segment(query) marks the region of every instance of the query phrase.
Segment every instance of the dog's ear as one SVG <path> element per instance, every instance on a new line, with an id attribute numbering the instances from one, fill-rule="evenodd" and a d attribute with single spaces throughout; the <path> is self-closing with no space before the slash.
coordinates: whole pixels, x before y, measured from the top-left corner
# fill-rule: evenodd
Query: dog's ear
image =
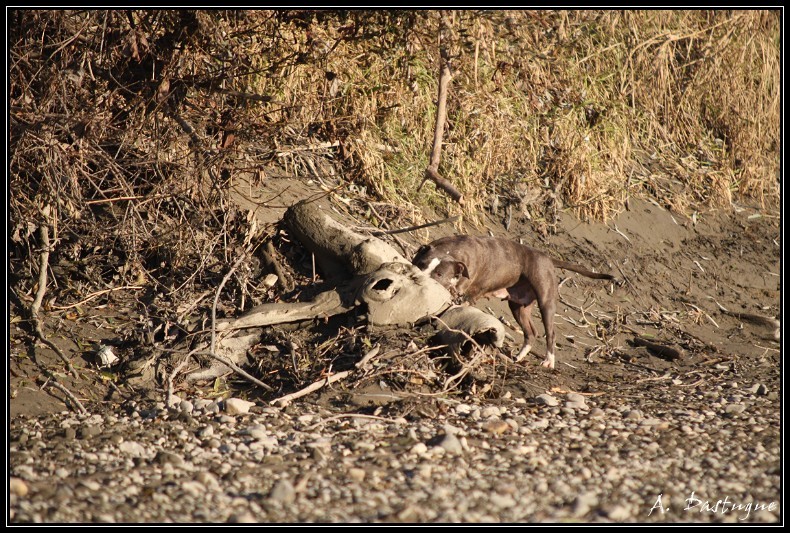
<path id="1" fill-rule="evenodd" d="M 460 261 L 456 261 L 454 265 L 455 271 L 455 277 L 459 278 L 463 277 L 470 278 L 467 267 L 464 263 Z"/>
<path id="2" fill-rule="evenodd" d="M 429 245 L 423 245 L 419 247 L 414 256 L 413 261 L 415 261 L 423 254 L 429 249 Z"/>

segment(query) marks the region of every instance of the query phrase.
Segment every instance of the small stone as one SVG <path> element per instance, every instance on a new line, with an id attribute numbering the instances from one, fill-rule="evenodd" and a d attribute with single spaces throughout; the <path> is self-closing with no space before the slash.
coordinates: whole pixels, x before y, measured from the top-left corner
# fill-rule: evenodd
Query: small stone
<path id="1" fill-rule="evenodd" d="M 530 425 L 531 430 L 532 429 L 544 429 L 548 428 L 550 422 L 546 419 L 538 419 Z"/>
<path id="2" fill-rule="evenodd" d="M 488 422 L 483 425 L 483 430 L 489 433 L 498 435 L 506 432 L 512 429 L 510 425 L 506 422 L 501 420 L 493 420 Z"/>
<path id="3" fill-rule="evenodd" d="M 221 442 L 216 438 L 211 438 L 204 442 L 204 445 L 210 449 L 217 449 L 221 446 Z"/>
<path id="4" fill-rule="evenodd" d="M 177 406 L 181 403 L 182 399 L 177 395 L 172 395 L 170 398 L 168 404 L 167 402 L 167 407 L 171 408 Z"/>
<path id="5" fill-rule="evenodd" d="M 225 407 L 225 411 L 230 415 L 246 414 L 255 403 L 247 401 L 242 399 L 236 398 L 230 398 L 224 401 Z"/>
<path id="6" fill-rule="evenodd" d="M 572 505 L 572 512 L 575 517 L 580 517 L 586 515 L 592 508 L 598 504 L 598 498 L 593 492 L 585 492 L 584 493 L 577 495 Z"/>
<path id="7" fill-rule="evenodd" d="M 189 414 L 193 412 L 194 408 L 194 404 L 191 402 L 187 400 L 182 400 L 179 405 L 181 412 Z"/>
<path id="8" fill-rule="evenodd" d="M 582 394 L 574 393 L 568 393 L 566 396 L 566 400 L 570 402 L 585 403 L 586 403 L 586 398 Z"/>
<path id="9" fill-rule="evenodd" d="M 537 452 L 537 448 L 534 446 L 521 445 L 513 448 L 512 453 L 519 456 L 527 455 L 531 455 Z"/>
<path id="10" fill-rule="evenodd" d="M 554 407 L 560 404 L 559 403 L 558 400 L 552 396 L 548 394 L 541 394 L 535 398 L 536 403 L 540 405 L 545 405 L 550 407 Z"/>
<path id="11" fill-rule="evenodd" d="M 498 406 L 487 406 L 481 410 L 481 418 L 497 418 L 500 416 L 501 412 Z"/>
<path id="12" fill-rule="evenodd" d="M 450 453 L 457 454 L 461 454 L 463 450 L 462 444 L 458 438 L 454 434 L 450 433 L 446 433 L 437 445 Z"/>
<path id="13" fill-rule="evenodd" d="M 625 413 L 624 418 L 628 420 L 641 420 L 643 417 L 642 412 L 638 410 L 630 410 Z"/>
<path id="14" fill-rule="evenodd" d="M 279 278 L 276 274 L 270 273 L 265 276 L 263 280 L 263 284 L 266 288 L 270 288 L 274 286 L 277 282 Z"/>
<path id="15" fill-rule="evenodd" d="M 214 435 L 214 429 L 212 425 L 208 425 L 201 427 L 197 432 L 197 436 L 202 439 L 209 438 Z"/>
<path id="16" fill-rule="evenodd" d="M 28 494 L 29 490 L 27 485 L 22 479 L 15 477 L 11 477 L 9 481 L 9 490 L 11 494 L 14 494 L 19 497 L 24 497 Z"/>
<path id="17" fill-rule="evenodd" d="M 585 411 L 589 409 L 589 407 L 583 402 L 575 402 L 569 401 L 565 403 L 565 408 L 575 410 L 581 410 Z"/>
<path id="18" fill-rule="evenodd" d="M 495 493 L 489 495 L 488 500 L 494 507 L 502 509 L 512 507 L 516 505 L 516 501 L 512 496 L 508 495 L 502 495 L 495 492 Z"/>
<path id="19" fill-rule="evenodd" d="M 766 385 L 762 384 L 760 384 L 757 389 L 756 393 L 761 396 L 764 396 L 768 394 L 768 389 Z"/>
<path id="20" fill-rule="evenodd" d="M 631 517 L 631 512 L 626 506 L 622 505 L 614 505 L 606 510 L 606 514 L 609 519 L 615 521 L 628 521 Z"/>
<path id="21" fill-rule="evenodd" d="M 260 440 L 267 439 L 271 437 L 269 432 L 265 426 L 259 424 L 251 426 L 244 431 L 244 433 L 255 439 Z"/>
<path id="22" fill-rule="evenodd" d="M 80 428 L 79 435 L 80 439 L 87 439 L 99 435 L 101 432 L 101 427 L 97 425 L 87 425 Z"/>
<path id="23" fill-rule="evenodd" d="M 64 430 L 64 439 L 70 441 L 75 439 L 76 437 L 76 431 L 73 427 L 69 427 Z"/>
<path id="24" fill-rule="evenodd" d="M 426 453 L 428 449 L 427 445 L 426 444 L 422 442 L 417 442 L 409 451 L 410 453 L 418 455 L 422 455 Z"/>
<path id="25" fill-rule="evenodd" d="M 743 413 L 746 409 L 746 406 L 742 404 L 728 404 L 724 410 L 726 415 L 733 416 Z"/>
<path id="26" fill-rule="evenodd" d="M 281 479 L 274 486 L 269 496 L 271 500 L 287 504 L 293 503 L 296 497 L 296 492 L 294 487 L 288 479 Z"/>
<path id="27" fill-rule="evenodd" d="M 470 405 L 466 404 L 457 404 L 454 409 L 457 414 L 462 415 L 467 415 L 472 412 L 472 408 Z"/>
<path id="28" fill-rule="evenodd" d="M 57 477 L 65 479 L 65 478 L 69 477 L 70 473 L 68 469 L 64 468 L 59 468 L 55 470 L 54 475 Z"/>
<path id="29" fill-rule="evenodd" d="M 85 487 L 92 491 L 98 491 L 102 488 L 101 484 L 93 480 L 83 480 L 79 482 L 81 483 L 80 484 Z"/>
<path id="30" fill-rule="evenodd" d="M 363 481 L 365 477 L 366 473 L 364 469 L 358 468 L 350 468 L 348 471 L 349 478 L 354 482 L 359 483 Z"/>
<path id="31" fill-rule="evenodd" d="M 142 457 L 146 455 L 146 450 L 142 445 L 135 441 L 125 441 L 118 445 L 120 451 L 126 454 L 130 455 L 134 457 Z"/>
<path id="32" fill-rule="evenodd" d="M 220 407 L 218 402 L 216 401 L 211 401 L 209 404 L 204 407 L 204 410 L 208 413 L 215 413 L 215 414 L 220 412 Z"/>
<path id="33" fill-rule="evenodd" d="M 450 424 L 444 424 L 442 428 L 443 429 L 445 433 L 449 434 L 458 435 L 462 435 L 463 431 L 459 428 Z"/>
<path id="34" fill-rule="evenodd" d="M 184 459 L 180 455 L 170 452 L 162 450 L 158 452 L 154 459 L 158 463 L 163 465 L 166 464 L 170 464 L 176 467 L 180 467 L 184 465 Z"/>
<path id="35" fill-rule="evenodd" d="M 604 410 L 596 407 L 596 408 L 591 409 L 589 413 L 589 418 L 602 418 L 606 415 L 605 414 Z"/>
<path id="36" fill-rule="evenodd" d="M 197 474 L 195 478 L 198 482 L 209 488 L 212 488 L 220 486 L 215 475 L 210 472 L 202 471 Z"/>
<path id="37" fill-rule="evenodd" d="M 242 512 L 234 513 L 228 518 L 227 523 L 256 523 L 258 522 L 253 514 L 249 511 L 244 511 Z"/>

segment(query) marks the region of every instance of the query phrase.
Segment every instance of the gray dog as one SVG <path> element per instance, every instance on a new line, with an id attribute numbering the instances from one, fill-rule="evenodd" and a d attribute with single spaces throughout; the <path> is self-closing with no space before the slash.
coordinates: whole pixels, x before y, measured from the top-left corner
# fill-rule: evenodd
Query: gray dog
<path id="1" fill-rule="evenodd" d="M 592 272 L 578 265 L 554 259 L 540 251 L 505 238 L 477 237 L 461 235 L 439 239 L 422 247 L 417 251 L 412 263 L 452 292 L 465 296 L 471 303 L 480 297 L 495 297 L 508 300 L 509 306 L 524 335 L 524 343 L 515 360 L 521 361 L 530 351 L 532 339 L 536 337 L 536 331 L 531 320 L 531 312 L 534 301 L 538 302 L 546 334 L 547 353 L 542 365 L 553 370 L 555 366 L 555 338 L 553 318 L 555 313 L 558 294 L 558 283 L 554 267 L 566 269 L 594 279 L 616 280 L 613 275 Z"/>

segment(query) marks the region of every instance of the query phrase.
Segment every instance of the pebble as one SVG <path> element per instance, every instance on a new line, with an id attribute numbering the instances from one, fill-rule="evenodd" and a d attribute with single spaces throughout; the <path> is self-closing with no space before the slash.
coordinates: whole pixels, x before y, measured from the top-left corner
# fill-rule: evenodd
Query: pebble
<path id="1" fill-rule="evenodd" d="M 86 439 L 91 438 L 100 434 L 102 430 L 101 426 L 95 425 L 87 425 L 81 427 L 79 433 L 79 439 Z"/>
<path id="2" fill-rule="evenodd" d="M 576 393 L 568 393 L 566 396 L 566 400 L 570 402 L 579 403 L 586 403 L 586 399 L 584 395 Z"/>
<path id="3" fill-rule="evenodd" d="M 530 424 L 530 428 L 533 429 L 545 429 L 549 427 L 549 423 L 548 419 L 542 418 L 541 418 Z"/>
<path id="4" fill-rule="evenodd" d="M 200 398 L 193 400 L 194 408 L 195 410 L 202 411 L 206 410 L 207 407 L 215 401 L 206 399 L 201 398 Z"/>
<path id="5" fill-rule="evenodd" d="M 165 464 L 170 464 L 176 467 L 180 467 L 184 465 L 184 459 L 179 455 L 172 452 L 162 450 L 157 453 L 154 459 L 157 463 L 164 465 Z"/>
<path id="6" fill-rule="evenodd" d="M 624 505 L 615 505 L 606 509 L 606 516 L 611 520 L 619 522 L 626 521 L 632 518 L 630 509 Z"/>
<path id="7" fill-rule="evenodd" d="M 269 432 L 264 425 L 254 425 L 249 427 L 241 433 L 251 436 L 250 437 L 256 439 L 266 439 L 271 436 Z"/>
<path id="8" fill-rule="evenodd" d="M 410 453 L 418 455 L 422 455 L 426 453 L 428 449 L 427 445 L 423 442 L 419 442 L 414 445 L 413 445 L 409 451 Z"/>
<path id="9" fill-rule="evenodd" d="M 366 473 L 365 469 L 357 468 L 350 468 L 348 471 L 349 478 L 353 481 L 357 483 L 361 482 L 365 479 Z"/>
<path id="10" fill-rule="evenodd" d="M 463 450 L 463 447 L 460 441 L 454 434 L 450 433 L 446 433 L 441 439 L 437 445 L 442 448 L 448 452 L 454 454 L 461 454 Z"/>
<path id="11" fill-rule="evenodd" d="M 495 492 L 489 495 L 488 500 L 494 507 L 502 509 L 513 507 L 517 504 L 515 500 L 511 495 L 502 495 Z"/>
<path id="12" fill-rule="evenodd" d="M 228 519 L 227 522 L 232 523 L 258 523 L 258 521 L 252 513 L 248 511 L 244 511 L 242 512 L 233 513 Z"/>
<path id="13" fill-rule="evenodd" d="M 135 441 L 125 441 L 118 445 L 120 451 L 126 454 L 130 455 L 134 457 L 144 457 L 146 454 L 146 449 L 142 445 Z"/>
<path id="14" fill-rule="evenodd" d="M 179 407 L 182 413 L 184 413 L 191 414 L 194 410 L 194 404 L 191 402 L 187 400 L 183 400 L 179 403 Z"/>
<path id="15" fill-rule="evenodd" d="M 251 407 L 252 407 L 256 404 L 254 402 L 250 402 L 242 399 L 236 398 L 230 398 L 225 400 L 224 404 L 226 413 L 230 415 L 234 415 L 245 414 L 249 413 Z"/>
<path id="16" fill-rule="evenodd" d="M 536 403 L 540 405 L 545 405 L 550 407 L 554 407 L 559 405 L 558 400 L 552 396 L 548 394 L 541 394 L 535 398 Z"/>
<path id="17" fill-rule="evenodd" d="M 504 421 L 500 420 L 493 420 L 484 424 L 482 429 L 487 432 L 498 435 L 506 432 L 512 430 L 511 425 Z"/>
<path id="18" fill-rule="evenodd" d="M 498 418 L 501 414 L 500 407 L 492 405 L 486 407 L 481 410 L 481 418 Z"/>
<path id="19" fill-rule="evenodd" d="M 296 492 L 294 487 L 288 479 L 280 479 L 274 486 L 269 496 L 271 500 L 285 504 L 289 504 L 294 502 L 296 497 Z"/>
<path id="20" fill-rule="evenodd" d="M 737 415 L 742 413 L 746 410 L 746 406 L 742 404 L 729 404 L 724 408 L 725 414 L 732 416 Z"/>
<path id="21" fill-rule="evenodd" d="M 211 425 L 207 425 L 202 427 L 198 430 L 196 434 L 199 438 L 204 439 L 208 438 L 214 435 L 214 427 Z"/>
<path id="22" fill-rule="evenodd" d="M 576 496 L 572 505 L 572 514 L 576 517 L 581 517 L 589 513 L 592 508 L 598 505 L 598 497 L 593 492 L 585 492 Z"/>
<path id="23" fill-rule="evenodd" d="M 472 412 L 472 408 L 470 405 L 466 404 L 457 404 L 454 408 L 455 412 L 460 415 L 467 415 Z"/>
<path id="24" fill-rule="evenodd" d="M 182 399 L 177 395 L 172 395 L 168 404 L 167 407 L 173 407 L 177 406 L 181 403 Z"/>
<path id="25" fill-rule="evenodd" d="M 15 495 L 19 497 L 24 497 L 28 494 L 29 490 L 27 485 L 22 479 L 15 477 L 11 477 L 9 481 L 9 489 L 10 493 Z"/>
<path id="26" fill-rule="evenodd" d="M 605 417 L 605 411 L 599 408 L 595 407 L 596 408 L 591 409 L 588 414 L 589 418 L 601 418 Z"/>

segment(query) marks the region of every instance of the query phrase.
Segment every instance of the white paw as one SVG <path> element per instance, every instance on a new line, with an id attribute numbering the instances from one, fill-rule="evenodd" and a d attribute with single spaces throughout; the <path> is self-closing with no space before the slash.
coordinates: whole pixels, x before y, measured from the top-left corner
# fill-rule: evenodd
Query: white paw
<path id="1" fill-rule="evenodd" d="M 519 362 L 525 358 L 529 353 L 531 349 L 531 345 L 527 344 L 521 348 L 515 359 L 515 362 Z"/>
<path id="2" fill-rule="evenodd" d="M 553 353 L 549 352 L 548 351 L 546 358 L 542 363 L 542 366 L 550 369 L 554 369 L 555 367 L 555 358 Z"/>

